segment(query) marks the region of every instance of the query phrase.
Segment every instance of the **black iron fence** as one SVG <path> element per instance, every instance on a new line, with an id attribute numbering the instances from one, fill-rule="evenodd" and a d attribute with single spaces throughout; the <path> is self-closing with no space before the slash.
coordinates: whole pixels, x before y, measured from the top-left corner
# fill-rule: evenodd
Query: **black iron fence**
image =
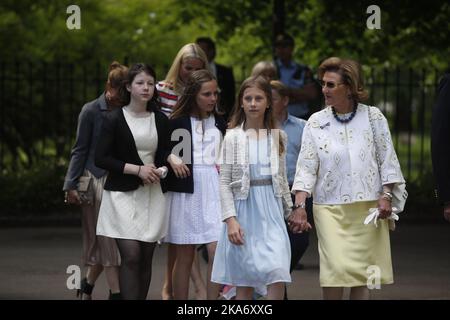
<path id="1" fill-rule="evenodd" d="M 97 97 L 103 90 L 106 77 L 107 66 L 92 62 L 78 65 L 63 63 L 48 64 L 44 63 L 18 62 L 12 63 L 0 62 L 0 167 L 3 173 L 32 167 L 36 164 L 43 164 L 49 168 L 67 162 L 75 135 L 78 114 L 83 104 Z M 406 178 L 410 181 L 430 173 L 431 168 L 430 151 L 430 129 L 432 108 L 435 96 L 435 92 L 441 72 L 437 70 L 418 70 L 395 68 L 365 68 L 366 84 L 370 94 L 369 104 L 378 106 L 388 118 L 397 152 Z"/>

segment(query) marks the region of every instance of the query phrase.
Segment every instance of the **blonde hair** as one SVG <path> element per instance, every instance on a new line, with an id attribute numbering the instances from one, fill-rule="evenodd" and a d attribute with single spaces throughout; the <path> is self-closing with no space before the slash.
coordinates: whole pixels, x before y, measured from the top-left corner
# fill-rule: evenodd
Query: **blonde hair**
<path id="1" fill-rule="evenodd" d="M 204 69 L 210 70 L 206 54 L 204 52 L 201 47 L 194 43 L 188 43 L 181 48 L 177 54 L 165 78 L 164 83 L 167 86 L 173 86 L 174 91 L 178 94 L 181 94 L 184 88 L 184 85 L 179 75 L 182 63 L 188 59 L 199 59 L 203 64 Z"/>
<path id="2" fill-rule="evenodd" d="M 360 102 L 368 99 L 368 94 L 364 87 L 364 82 L 362 70 L 361 65 L 357 61 L 349 59 L 342 59 L 338 57 L 330 57 L 322 62 L 318 70 L 318 76 L 319 80 L 322 80 L 325 72 L 335 72 L 341 75 L 342 81 L 350 90 L 352 98 L 355 102 Z"/>
<path id="3" fill-rule="evenodd" d="M 254 65 L 251 75 L 253 77 L 262 76 L 268 79 L 269 81 L 275 79 L 277 76 L 277 70 L 275 64 L 271 61 L 260 61 Z M 269 79 L 268 75 L 269 73 L 273 74 L 274 77 L 272 77 Z"/>

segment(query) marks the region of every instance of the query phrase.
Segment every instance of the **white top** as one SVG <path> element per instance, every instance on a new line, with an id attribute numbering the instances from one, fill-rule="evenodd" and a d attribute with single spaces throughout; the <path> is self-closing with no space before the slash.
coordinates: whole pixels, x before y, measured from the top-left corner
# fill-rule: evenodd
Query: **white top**
<path id="1" fill-rule="evenodd" d="M 205 119 L 199 119 L 194 117 L 190 117 L 192 129 L 193 155 L 193 165 L 214 165 L 218 162 L 217 159 L 220 152 L 221 140 L 221 132 L 215 125 L 215 119 L 214 115 L 212 115 Z"/>
<path id="2" fill-rule="evenodd" d="M 298 160 L 296 173 L 292 191 L 305 191 L 313 195 L 315 204 L 343 204 L 356 202 L 377 200 L 383 184 L 400 183 L 404 182 L 399 162 L 394 149 L 387 120 L 377 107 L 369 107 L 377 140 L 378 150 L 381 163 L 381 181 L 379 173 L 372 131 L 368 115 L 369 105 L 359 104 L 354 118 L 344 125 L 334 118 L 330 106 L 311 116 L 303 132 L 302 145 Z"/>
<path id="3" fill-rule="evenodd" d="M 107 236 L 113 238 L 137 240 L 147 242 L 154 242 L 160 240 L 166 235 L 168 227 L 168 217 L 166 213 L 166 200 L 159 183 L 140 186 L 135 190 L 125 192 L 119 191 L 110 191 L 104 190 L 99 215 L 97 226 L 97 235 Z M 153 164 L 158 142 L 158 136 L 156 128 L 155 117 L 153 112 L 147 117 L 135 117 L 129 113 L 123 108 L 123 113 L 134 139 L 139 156 L 144 164 Z"/>

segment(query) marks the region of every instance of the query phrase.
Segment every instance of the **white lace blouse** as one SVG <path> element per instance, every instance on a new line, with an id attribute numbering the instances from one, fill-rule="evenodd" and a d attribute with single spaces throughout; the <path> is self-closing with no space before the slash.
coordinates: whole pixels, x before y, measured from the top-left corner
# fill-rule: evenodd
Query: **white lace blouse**
<path id="1" fill-rule="evenodd" d="M 305 191 L 313 195 L 314 203 L 331 205 L 377 200 L 383 185 L 404 182 L 399 162 L 393 146 L 387 120 L 378 108 L 358 103 L 356 115 L 351 121 L 345 124 L 339 122 L 334 118 L 330 107 L 313 114 L 308 121 L 303 133 L 302 145 L 298 160 L 295 178 L 292 191 Z M 370 108 L 381 165 L 381 175 L 379 173 L 372 131 L 368 114 Z"/>

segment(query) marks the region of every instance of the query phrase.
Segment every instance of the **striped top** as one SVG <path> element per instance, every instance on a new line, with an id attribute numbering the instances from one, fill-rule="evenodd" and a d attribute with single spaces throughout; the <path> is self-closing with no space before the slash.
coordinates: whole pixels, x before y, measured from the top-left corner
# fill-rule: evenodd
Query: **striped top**
<path id="1" fill-rule="evenodd" d="M 164 82 L 161 81 L 156 84 L 156 88 L 158 91 L 160 101 L 161 109 L 162 112 L 169 117 L 173 110 L 178 100 L 178 94 L 174 91 L 174 87 L 171 85 L 169 85 Z"/>

